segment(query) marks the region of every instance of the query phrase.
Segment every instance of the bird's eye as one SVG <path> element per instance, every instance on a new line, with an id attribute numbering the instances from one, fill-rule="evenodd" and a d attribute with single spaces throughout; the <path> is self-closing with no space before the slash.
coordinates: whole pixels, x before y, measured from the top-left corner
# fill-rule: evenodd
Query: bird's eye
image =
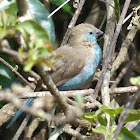
<path id="1" fill-rule="evenodd" d="M 92 31 L 88 33 L 91 35 L 94 33 Z"/>

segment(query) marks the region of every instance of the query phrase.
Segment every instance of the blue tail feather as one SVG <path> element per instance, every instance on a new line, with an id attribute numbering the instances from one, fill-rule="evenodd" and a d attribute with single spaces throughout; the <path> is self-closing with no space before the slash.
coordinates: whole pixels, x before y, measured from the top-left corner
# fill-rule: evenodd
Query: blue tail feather
<path id="1" fill-rule="evenodd" d="M 24 112 L 20 109 L 14 117 L 10 122 L 6 128 L 9 128 L 18 118 L 18 117 Z M 34 98 L 31 98 L 27 100 L 23 106 L 29 106 L 34 100 Z"/>

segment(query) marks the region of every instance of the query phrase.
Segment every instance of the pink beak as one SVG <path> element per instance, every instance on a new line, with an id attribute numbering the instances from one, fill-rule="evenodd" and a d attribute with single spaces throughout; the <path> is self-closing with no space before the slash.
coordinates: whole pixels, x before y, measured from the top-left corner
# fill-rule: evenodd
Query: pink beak
<path id="1" fill-rule="evenodd" d="M 103 32 L 102 31 L 98 29 L 96 33 L 96 35 L 97 37 L 103 34 Z"/>

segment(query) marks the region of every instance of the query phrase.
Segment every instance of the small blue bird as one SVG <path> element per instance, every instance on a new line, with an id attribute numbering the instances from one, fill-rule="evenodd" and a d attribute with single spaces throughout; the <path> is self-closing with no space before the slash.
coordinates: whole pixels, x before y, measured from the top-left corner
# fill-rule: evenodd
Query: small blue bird
<path id="1" fill-rule="evenodd" d="M 74 27 L 72 30 L 67 44 L 55 50 L 55 53 L 64 56 L 62 59 L 54 63 L 54 65 L 56 69 L 56 71 L 52 72 L 51 75 L 52 78 L 59 90 L 65 90 L 82 89 L 85 84 L 89 82 L 92 78 L 99 63 L 102 55 L 100 46 L 98 44 L 96 38 L 101 35 L 103 34 L 103 32 L 95 27 L 93 25 L 84 23 L 85 24 L 80 24 Z M 18 112 L 7 127 L 10 127 L 16 120 L 20 115 L 22 112 L 22 110 L 19 110 Z M 31 104 L 34 99 L 35 98 L 31 98 L 24 105 L 28 106 L 27 105 Z"/>

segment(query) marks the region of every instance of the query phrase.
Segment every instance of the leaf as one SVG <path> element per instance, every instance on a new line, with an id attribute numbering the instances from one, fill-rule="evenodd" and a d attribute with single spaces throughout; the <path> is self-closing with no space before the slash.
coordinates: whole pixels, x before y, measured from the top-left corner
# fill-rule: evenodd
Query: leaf
<path id="1" fill-rule="evenodd" d="M 132 85 L 136 85 L 136 87 L 139 83 L 140 85 L 140 76 L 136 76 L 138 77 L 132 77 L 131 76 L 130 81 Z"/>
<path id="2" fill-rule="evenodd" d="M 66 4 L 62 7 L 63 10 L 71 15 L 73 15 L 73 11 L 69 5 L 68 3 Z M 58 6 L 62 5 L 65 1 L 66 0 L 61 0 L 53 1 L 55 0 L 50 0 L 50 4 L 51 3 L 57 6 Z"/>
<path id="3" fill-rule="evenodd" d="M 128 122 L 140 120 L 140 110 L 130 110 L 128 115 L 125 121 L 125 123 L 129 123 Z"/>
<path id="4" fill-rule="evenodd" d="M 14 9 L 16 9 L 15 6 L 16 5 L 14 1 L 12 4 L 8 5 L 8 7 L 0 13 L 1 17 L 0 15 L 0 39 L 1 39 L 8 36 L 9 37 L 10 35 L 10 37 L 14 35 L 15 31 L 15 27 L 17 24 L 17 10 Z"/>
<path id="5" fill-rule="evenodd" d="M 96 117 L 95 112 L 91 112 L 87 113 L 83 113 L 85 114 L 81 117 L 84 119 L 92 123 L 96 123 L 95 122 L 97 119 L 97 115 Z"/>
<path id="6" fill-rule="evenodd" d="M 92 131 L 98 133 L 107 133 L 107 128 L 105 126 L 101 125 L 95 129 L 93 128 L 92 127 Z"/>
<path id="7" fill-rule="evenodd" d="M 48 42 L 49 42 L 49 37 L 47 33 L 44 29 L 44 28 L 41 27 L 40 24 L 39 24 L 36 22 L 31 20 L 27 20 L 21 23 L 17 26 L 17 30 L 21 32 L 26 42 L 26 44 L 29 44 L 31 38 L 32 42 L 36 43 L 35 44 L 35 45 L 37 48 L 43 45 L 43 43 Z"/>
<path id="8" fill-rule="evenodd" d="M 140 122 L 132 131 L 136 136 L 140 137 Z"/>
<path id="9" fill-rule="evenodd" d="M 120 107 L 118 103 L 113 99 L 110 103 L 109 107 L 112 109 L 116 109 Z"/>
<path id="10" fill-rule="evenodd" d="M 48 10 L 46 9 L 42 3 L 38 0 L 29 0 L 27 1 L 28 3 L 29 9 L 29 13 L 30 13 L 32 18 L 37 22 L 45 29 L 49 36 L 50 40 L 53 45 L 55 44 L 55 35 L 54 24 L 51 18 L 47 18 L 49 14 Z"/>
<path id="11" fill-rule="evenodd" d="M 101 125 L 107 126 L 107 119 L 105 114 L 103 110 L 102 109 L 98 109 L 95 113 L 96 116 L 97 114 L 98 121 L 99 121 Z"/>
<path id="12" fill-rule="evenodd" d="M 112 117 L 116 117 L 116 115 L 120 114 L 123 108 L 124 107 L 122 107 L 115 109 L 106 109 L 103 107 L 102 106 L 103 111 L 107 113 Z"/>
<path id="13" fill-rule="evenodd" d="M 123 127 L 120 134 L 118 138 L 118 140 L 137 140 L 136 136 L 135 135 L 135 134 L 130 131 L 125 127 Z"/>
<path id="14" fill-rule="evenodd" d="M 0 11 L 1 11 L 7 8 L 13 3 L 16 1 L 14 0 L 3 0 L 0 4 Z"/>
<path id="15" fill-rule="evenodd" d="M 120 7 L 119 0 L 114 0 L 115 4 L 115 12 L 118 18 L 118 22 L 120 18 Z"/>
<path id="16" fill-rule="evenodd" d="M 98 116 L 98 121 L 99 121 L 101 125 L 106 126 L 107 126 L 107 119 L 105 114 L 101 114 L 103 115 Z"/>
<path id="17" fill-rule="evenodd" d="M 109 114 L 110 116 L 114 118 L 115 117 L 119 114 L 120 114 L 123 108 L 123 106 L 121 107 L 119 107 L 118 103 L 114 100 L 112 100 L 109 106 L 110 107 L 108 107 L 104 105 L 99 108 L 101 109 L 105 112 Z"/>

